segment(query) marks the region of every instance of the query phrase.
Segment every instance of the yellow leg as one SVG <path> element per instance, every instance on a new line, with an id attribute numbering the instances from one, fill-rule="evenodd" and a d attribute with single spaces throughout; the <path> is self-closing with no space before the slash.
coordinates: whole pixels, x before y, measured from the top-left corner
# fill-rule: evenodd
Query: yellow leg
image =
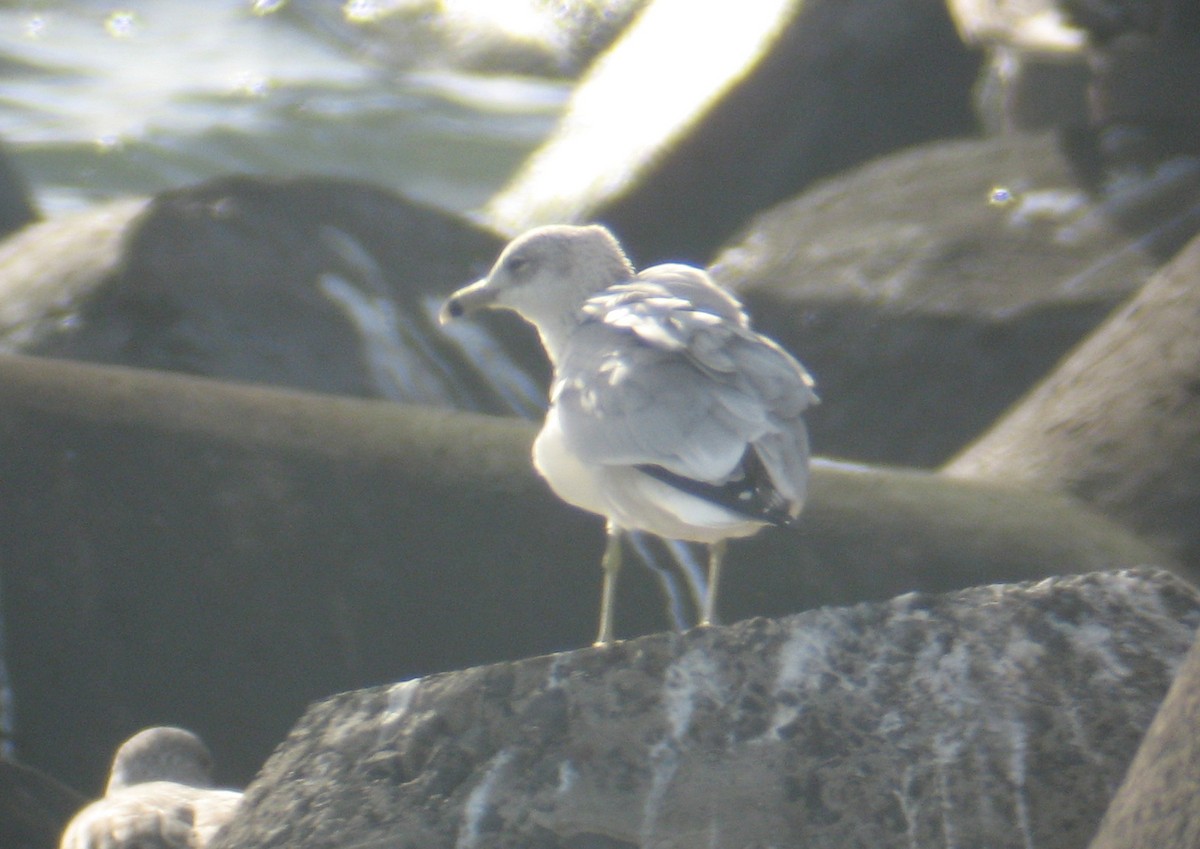
<path id="1" fill-rule="evenodd" d="M 602 560 L 603 579 L 601 600 L 599 632 L 594 645 L 603 646 L 612 642 L 615 591 L 622 558 L 620 530 L 610 525 L 608 528 L 606 546 Z"/>
<path id="2" fill-rule="evenodd" d="M 719 581 L 726 547 L 726 541 L 722 540 L 709 545 L 709 557 L 708 580 L 702 617 L 699 624 L 704 626 L 713 625 L 716 618 L 716 605 Z"/>

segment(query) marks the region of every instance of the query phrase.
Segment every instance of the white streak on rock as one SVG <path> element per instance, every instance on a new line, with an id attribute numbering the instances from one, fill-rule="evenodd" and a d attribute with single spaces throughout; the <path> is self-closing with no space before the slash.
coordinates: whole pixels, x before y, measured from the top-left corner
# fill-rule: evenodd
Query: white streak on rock
<path id="1" fill-rule="evenodd" d="M 420 679 L 411 679 L 391 686 L 388 690 L 386 707 L 375 717 L 379 728 L 376 744 L 378 748 L 387 748 L 387 741 L 395 735 L 396 728 L 402 723 L 412 722 L 410 714 L 412 705 L 420 685 Z"/>
<path id="2" fill-rule="evenodd" d="M 779 648 L 779 668 L 774 683 L 772 695 L 776 698 L 788 694 L 795 700 L 793 704 L 777 704 L 766 736 L 778 738 L 782 729 L 797 719 L 803 711 L 803 694 L 820 686 L 821 673 L 829 673 L 833 671 L 828 659 L 829 641 L 818 624 L 806 619 L 804 624 L 793 626 L 789 639 Z"/>
<path id="3" fill-rule="evenodd" d="M 1035 845 L 1026 788 L 1028 742 L 1027 738 L 1028 730 L 1021 720 L 1010 713 L 1007 717 L 1008 732 L 1007 737 L 1010 748 L 1008 763 L 1008 776 L 1013 788 L 1015 810 L 1018 829 L 1024 841 L 1025 849 L 1034 849 Z"/>
<path id="4" fill-rule="evenodd" d="M 648 757 L 651 770 L 651 785 L 645 797 L 640 833 L 640 845 L 645 846 L 655 845 L 655 837 L 660 806 L 666 794 L 667 789 L 674 777 L 679 765 L 679 755 L 678 748 L 674 741 L 668 738 L 660 741 L 651 748 Z"/>
<path id="5" fill-rule="evenodd" d="M 707 648 L 694 648 L 686 652 L 664 671 L 661 701 L 667 725 L 667 735 L 650 749 L 647 759 L 651 769 L 651 784 L 645 798 L 640 833 L 641 845 L 653 845 L 660 806 L 678 769 L 681 749 L 686 748 L 685 737 L 690 729 L 697 706 L 704 700 L 720 706 L 727 698 L 717 668 Z"/>
<path id="6" fill-rule="evenodd" d="M 358 334 L 361 354 L 369 369 L 374 387 L 382 396 L 398 401 L 444 404 L 446 395 L 440 381 L 423 366 L 401 331 L 401 317 L 393 302 L 380 295 L 364 291 L 346 278 L 330 272 L 319 275 L 319 289 L 324 296 L 338 307 L 354 326 Z"/>
<path id="7" fill-rule="evenodd" d="M 492 793 L 501 774 L 513 757 L 513 752 L 509 747 L 500 750 L 489 762 L 481 780 L 471 791 L 463 807 L 463 819 L 456 842 L 456 849 L 471 849 L 479 844 L 481 826 L 489 808 Z"/>
<path id="8" fill-rule="evenodd" d="M 564 796 L 570 793 L 574 786 L 579 774 L 578 771 L 572 762 L 568 760 L 564 760 L 559 764 L 558 775 L 558 781 L 555 792 L 556 796 Z"/>
<path id="9" fill-rule="evenodd" d="M 718 670 L 706 649 L 691 649 L 668 667 L 664 674 L 662 701 L 672 740 L 679 742 L 688 731 L 698 700 L 706 698 L 716 704 L 723 702 L 722 686 L 718 678 Z"/>
<path id="10" fill-rule="evenodd" d="M 904 768 L 901 788 L 894 792 L 905 820 L 906 834 L 910 849 L 920 849 L 917 838 L 921 801 L 920 796 L 912 791 L 915 778 L 915 769 L 912 765 Z"/>
<path id="11" fill-rule="evenodd" d="M 400 721 L 407 715 L 420 684 L 420 679 L 414 679 L 398 683 L 389 688 L 387 707 L 380 717 L 381 724 L 390 724 Z"/>
<path id="12" fill-rule="evenodd" d="M 959 756 L 961 744 L 947 734 L 938 734 L 933 741 L 934 764 L 938 787 L 938 799 L 940 803 L 943 838 L 943 846 L 947 849 L 956 849 L 958 844 L 955 833 L 954 816 L 955 811 L 951 796 L 951 782 L 948 776 Z"/>
<path id="13" fill-rule="evenodd" d="M 562 673 L 563 666 L 567 659 L 567 653 L 559 653 L 553 657 L 548 666 L 546 680 L 546 689 L 551 690 L 560 689 L 566 682 Z"/>

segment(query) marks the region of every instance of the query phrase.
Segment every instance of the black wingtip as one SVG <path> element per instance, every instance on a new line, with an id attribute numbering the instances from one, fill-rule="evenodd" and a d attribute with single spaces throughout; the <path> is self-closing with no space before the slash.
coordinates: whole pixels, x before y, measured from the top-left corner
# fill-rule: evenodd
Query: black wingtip
<path id="1" fill-rule="evenodd" d="M 742 461 L 740 477 L 722 484 L 714 484 L 689 478 L 654 464 L 640 464 L 634 468 L 687 494 L 697 497 L 751 520 L 783 527 L 793 527 L 798 519 L 789 509 L 790 505 L 774 487 L 756 451 L 749 447 Z"/>

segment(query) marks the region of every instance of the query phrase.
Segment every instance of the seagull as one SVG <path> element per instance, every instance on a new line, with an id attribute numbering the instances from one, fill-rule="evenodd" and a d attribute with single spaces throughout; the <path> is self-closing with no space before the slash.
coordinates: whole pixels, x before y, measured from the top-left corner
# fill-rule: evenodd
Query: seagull
<path id="1" fill-rule="evenodd" d="M 204 849 L 221 826 L 233 817 L 243 797 L 240 792 L 211 788 L 211 756 L 206 746 L 194 733 L 179 728 L 160 726 L 142 730 L 122 744 L 115 755 L 104 797 L 86 806 L 74 816 L 62 835 L 59 849 Z"/>
<path id="2" fill-rule="evenodd" d="M 533 466 L 562 500 L 607 519 L 598 647 L 612 642 L 614 600 L 624 532 L 644 531 L 666 539 L 706 543 L 709 548 L 708 579 L 700 625 L 714 622 L 719 578 L 727 539 L 751 536 L 767 525 L 790 525 L 798 517 L 806 496 L 809 448 L 803 412 L 817 401 L 813 380 L 801 364 L 774 341 L 753 331 L 743 306 L 699 267 L 664 263 L 636 272 L 615 237 L 603 226 L 550 225 L 525 232 L 507 245 L 486 277 L 451 294 L 438 314 L 442 323 L 486 307 L 513 310 L 536 328 L 553 369 L 548 411 L 533 447 Z"/>

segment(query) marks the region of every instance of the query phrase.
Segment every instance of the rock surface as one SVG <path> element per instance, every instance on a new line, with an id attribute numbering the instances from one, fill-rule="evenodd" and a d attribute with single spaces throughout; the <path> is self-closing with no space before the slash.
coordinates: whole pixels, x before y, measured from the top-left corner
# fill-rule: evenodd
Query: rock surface
<path id="1" fill-rule="evenodd" d="M 1011 137 L 943 143 L 892 155 L 822 184 L 758 216 L 715 258 L 712 275 L 746 300 L 758 327 L 791 349 L 812 371 L 825 402 L 806 416 L 818 451 L 827 455 L 916 466 L 939 464 L 984 430 L 1113 309 L 1138 289 L 1179 246 L 1180 224 L 1151 205 L 1136 223 L 1118 223 L 1075 185 L 1068 166 L 1049 137 Z M 1007 189 L 1010 200 L 994 202 L 995 190 Z"/>
<path id="2" fill-rule="evenodd" d="M 509 412 L 492 388 L 447 375 L 469 373 L 458 348 L 436 330 L 435 301 L 487 268 L 503 241 L 462 219 L 354 181 L 316 177 L 288 179 L 229 177 L 159 194 L 151 199 L 127 200 L 29 227 L 0 245 L 0 350 L 167 370 L 341 394 Z"/>
<path id="3" fill-rule="evenodd" d="M 731 627 L 649 637 L 610 647 L 449 673 L 334 697 L 311 707 L 245 794 L 245 808 L 215 844 L 216 849 L 284 846 L 308 849 L 369 845 L 440 847 L 738 847 L 780 845 L 815 847 L 1079 847 L 1090 836 L 1200 623 L 1200 600 L 1194 590 L 1164 573 L 1134 570 L 1002 587 L 985 587 L 945 596 L 906 595 L 887 603 L 814 611 L 777 621 L 750 620 Z"/>
<path id="4" fill-rule="evenodd" d="M 1196 239 L 1133 298 L 1107 320 L 986 433 L 945 466 L 945 474 L 1071 494 L 1178 554 L 1194 574 L 1200 574 L 1200 528 L 1195 521 L 1200 505 L 1200 316 L 1200 237 Z"/>
<path id="5" fill-rule="evenodd" d="M 1153 847 L 1157 849 L 1193 849 L 1200 844 L 1200 748 L 1195 730 L 1200 726 L 1200 646 L 1199 642 L 1193 644 L 1145 738 L 1089 849 L 1127 849 L 1131 847 Z"/>
<path id="6" fill-rule="evenodd" d="M 688 0 L 655 0 L 584 76 L 556 133 L 487 206 L 486 221 L 510 236 L 537 224 L 600 221 L 612 227 L 639 267 L 667 259 L 703 261 L 750 215 L 797 192 L 812 181 L 877 156 L 925 140 L 965 134 L 975 129 L 968 101 L 977 61 L 960 43 L 941 0 L 812 0 L 781 0 L 737 6 L 697 4 Z"/>
<path id="7" fill-rule="evenodd" d="M 194 729 L 213 745 L 226 784 L 248 781 L 308 702 L 333 692 L 444 670 L 541 654 L 588 643 L 598 608 L 603 524 L 559 502 L 535 476 L 528 458 L 535 427 L 524 421 L 210 381 L 181 375 L 34 358 L 0 357 L 0 504 L 0 547 L 12 681 L 21 698 L 21 756 L 80 789 L 97 790 L 114 742 L 165 717 Z M 1126 532 L 1062 498 L 944 479 L 935 474 L 817 464 L 809 504 L 797 532 L 769 531 L 730 547 L 719 612 L 728 619 L 791 613 L 807 607 L 885 598 L 913 589 L 940 591 L 976 584 L 1170 561 Z M 670 628 L 661 591 L 645 569 L 630 563 L 619 590 L 618 637 Z"/>

